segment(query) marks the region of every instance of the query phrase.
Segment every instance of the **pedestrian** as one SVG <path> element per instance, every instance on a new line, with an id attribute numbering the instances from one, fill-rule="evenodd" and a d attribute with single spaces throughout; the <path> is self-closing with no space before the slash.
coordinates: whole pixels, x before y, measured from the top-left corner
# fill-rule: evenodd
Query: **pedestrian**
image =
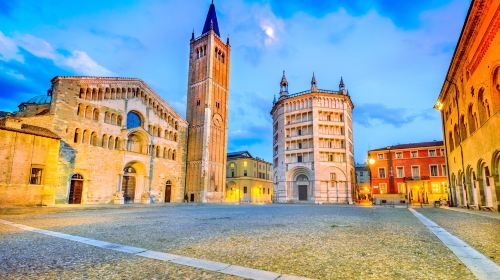
<path id="1" fill-rule="evenodd" d="M 184 196 L 184 203 L 187 203 L 188 201 L 188 196 L 186 193 Z"/>

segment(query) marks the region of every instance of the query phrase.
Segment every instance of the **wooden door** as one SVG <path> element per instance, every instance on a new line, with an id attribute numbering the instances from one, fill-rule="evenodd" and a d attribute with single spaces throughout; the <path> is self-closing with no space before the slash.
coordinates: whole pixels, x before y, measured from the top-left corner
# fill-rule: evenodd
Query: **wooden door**
<path id="1" fill-rule="evenodd" d="M 83 181 L 79 180 L 72 180 L 71 183 L 68 203 L 71 204 L 81 204 L 81 200 L 83 187 Z"/>
<path id="2" fill-rule="evenodd" d="M 299 194 L 299 200 L 302 201 L 306 201 L 307 199 L 307 186 L 305 185 L 300 185 L 298 186 Z"/>
<path id="3" fill-rule="evenodd" d="M 134 176 L 124 176 L 123 178 L 122 191 L 123 189 L 124 198 L 124 202 L 127 203 L 133 203 L 135 196 L 135 189 L 136 181 Z"/>
<path id="4" fill-rule="evenodd" d="M 165 201 L 166 203 L 170 203 L 171 201 L 171 185 L 166 184 L 168 185 L 166 185 L 165 196 Z"/>

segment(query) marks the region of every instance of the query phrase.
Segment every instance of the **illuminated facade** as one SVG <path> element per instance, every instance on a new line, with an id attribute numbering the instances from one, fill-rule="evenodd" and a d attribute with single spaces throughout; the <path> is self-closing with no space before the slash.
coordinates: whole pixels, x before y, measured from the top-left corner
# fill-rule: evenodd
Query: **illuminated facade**
<path id="1" fill-rule="evenodd" d="M 371 175 L 371 183 L 373 199 L 376 204 L 382 203 L 407 203 L 409 198 L 409 203 L 418 203 L 427 204 L 435 201 L 448 199 L 447 184 L 446 180 L 447 172 L 444 150 L 444 146 L 442 141 L 435 141 L 431 142 L 427 142 L 407 144 L 402 144 L 368 151 L 369 166 Z"/>
<path id="2" fill-rule="evenodd" d="M 452 205 L 456 206 L 500 211 L 500 73 L 500 37 L 498 33 L 500 26 L 500 2 L 491 0 L 476 0 L 472 2 L 440 93 L 435 106 L 441 113 L 449 171 L 450 190 Z"/>
<path id="3" fill-rule="evenodd" d="M 271 113 L 273 120 L 273 176 L 275 201 L 280 202 L 340 203 L 353 203 L 355 173 L 354 169 L 353 150 L 352 114 L 353 104 L 341 78 L 338 91 L 318 89 L 314 74 L 311 83 L 311 89 L 306 91 L 293 94 L 288 94 L 288 83 L 283 72 L 280 95 L 279 99 L 274 102 Z"/>
<path id="4" fill-rule="evenodd" d="M 181 116 L 141 80 L 128 78 L 81 77 L 55 77 L 48 95 L 34 98 L 20 104 L 14 119 L 18 121 L 20 126 L 42 128 L 57 136 L 61 141 L 53 147 L 59 147 L 58 153 L 50 158 L 25 169 L 40 169 L 40 182 L 33 184 L 25 172 L 12 171 L 11 175 L 15 180 L 31 185 L 45 185 L 47 195 L 42 204 L 50 205 L 56 203 L 84 204 L 107 203 L 150 203 L 182 201 L 184 193 L 185 153 L 187 123 Z M 12 157 L 24 157 L 27 163 L 38 157 L 38 152 L 22 155 L 25 151 L 32 151 L 17 143 Z M 25 189 L 25 194 L 28 198 L 38 186 Z M 29 204 L 21 198 L 9 204 Z M 58 171 L 55 177 L 47 178 L 54 170 Z M 7 140 L 2 138 L 1 143 Z M 39 148 L 35 142 L 34 147 Z"/>
<path id="5" fill-rule="evenodd" d="M 226 197 L 226 202 L 253 203 L 271 203 L 273 196 L 272 170 L 272 166 L 270 163 L 258 158 L 253 157 L 248 151 L 228 153 L 227 158 L 227 168 L 226 172 L 227 176 Z"/>
<path id="6" fill-rule="evenodd" d="M 365 164 L 357 164 L 355 168 L 356 176 L 356 198 L 358 202 L 369 201 L 371 200 L 372 192 L 371 193 L 370 176 L 370 171 L 369 167 Z"/>
<path id="7" fill-rule="evenodd" d="M 223 202 L 225 197 L 227 138 L 230 56 L 229 38 L 225 43 L 221 39 L 214 4 L 211 3 L 201 36 L 196 39 L 192 33 L 190 47 L 187 110 L 186 116 L 189 123 L 189 132 L 186 187 L 186 192 L 190 201 L 203 202 Z"/>

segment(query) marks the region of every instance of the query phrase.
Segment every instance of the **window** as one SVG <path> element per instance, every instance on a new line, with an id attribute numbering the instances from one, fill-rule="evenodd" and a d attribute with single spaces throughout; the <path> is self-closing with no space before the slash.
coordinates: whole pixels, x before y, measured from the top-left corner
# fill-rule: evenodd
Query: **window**
<path id="1" fill-rule="evenodd" d="M 379 168 L 378 173 L 379 171 L 379 178 L 385 178 L 386 176 L 385 172 L 385 168 Z"/>
<path id="2" fill-rule="evenodd" d="M 443 156 L 445 155 L 444 149 L 440 149 L 440 155 Z"/>
<path id="3" fill-rule="evenodd" d="M 381 153 L 377 155 L 379 160 L 383 160 L 384 158 L 384 154 Z"/>
<path id="4" fill-rule="evenodd" d="M 41 168 L 36 168 L 32 167 L 31 169 L 30 180 L 30 184 L 41 185 L 42 183 L 42 175 L 43 169 Z"/>
<path id="5" fill-rule="evenodd" d="M 430 168 L 430 176 L 438 176 L 438 166 L 436 165 L 431 165 Z"/>
<path id="6" fill-rule="evenodd" d="M 297 162 L 303 162 L 303 160 L 302 155 L 298 155 L 300 156 L 297 156 Z"/>
<path id="7" fill-rule="evenodd" d="M 196 105 L 199 106 L 200 106 L 200 100 L 197 100 Z"/>
<path id="8" fill-rule="evenodd" d="M 302 130 L 300 129 L 298 129 L 298 134 L 299 136 L 302 135 Z"/>
<path id="9" fill-rule="evenodd" d="M 418 157 L 418 151 L 411 151 L 411 157 L 414 158 Z"/>
<path id="10" fill-rule="evenodd" d="M 231 177 L 235 177 L 234 170 L 231 170 Z"/>
<path id="11" fill-rule="evenodd" d="M 330 180 L 333 181 L 337 181 L 336 173 L 330 173 Z"/>
<path id="12" fill-rule="evenodd" d="M 407 193 L 406 192 L 406 190 L 405 183 L 401 183 L 401 182 L 397 184 L 398 188 L 398 193 L 403 194 Z"/>
<path id="13" fill-rule="evenodd" d="M 395 154 L 396 156 L 395 155 L 396 159 L 402 159 L 403 157 L 403 153 L 402 152 L 398 152 Z"/>
<path id="14" fill-rule="evenodd" d="M 298 143 L 298 149 L 302 149 L 302 143 Z"/>
<path id="15" fill-rule="evenodd" d="M 441 193 L 441 188 L 439 183 L 432 183 L 432 193 Z"/>
<path id="16" fill-rule="evenodd" d="M 235 166 L 234 162 L 231 162 L 230 164 L 230 168 L 234 168 Z"/>
<path id="17" fill-rule="evenodd" d="M 436 155 L 436 150 L 430 150 L 428 151 L 429 157 L 435 157 Z"/>
<path id="18" fill-rule="evenodd" d="M 129 129 L 137 127 L 142 127 L 142 118 L 137 113 L 130 111 L 132 112 L 128 112 L 127 117 L 127 125 L 126 123 L 127 129 Z"/>
<path id="19" fill-rule="evenodd" d="M 419 166 L 412 166 L 412 177 L 415 178 L 419 178 L 420 176 L 420 170 Z"/>
<path id="20" fill-rule="evenodd" d="M 247 167 L 247 161 L 244 161 L 243 164 L 244 167 Z"/>
<path id="21" fill-rule="evenodd" d="M 245 195 L 247 192 L 247 186 L 244 186 L 244 187 L 243 191 Z"/>
<path id="22" fill-rule="evenodd" d="M 244 176 L 247 176 L 247 170 L 245 168 L 244 172 Z"/>
<path id="23" fill-rule="evenodd" d="M 447 172 L 446 165 L 442 165 L 442 176 L 447 176 Z"/>
<path id="24" fill-rule="evenodd" d="M 380 193 L 381 194 L 387 193 L 387 187 L 386 183 L 379 183 L 379 187 Z"/>
<path id="25" fill-rule="evenodd" d="M 404 167 L 396 167 L 397 175 L 396 173 L 397 178 L 403 178 L 404 176 Z"/>

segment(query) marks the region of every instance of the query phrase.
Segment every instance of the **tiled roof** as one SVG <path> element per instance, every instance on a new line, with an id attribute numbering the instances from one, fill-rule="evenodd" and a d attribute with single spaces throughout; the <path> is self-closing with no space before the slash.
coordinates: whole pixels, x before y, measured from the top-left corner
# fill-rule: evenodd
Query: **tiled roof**
<path id="1" fill-rule="evenodd" d="M 0 124 L 0 128 L 1 130 L 5 130 L 23 133 L 40 136 L 50 138 L 56 139 L 60 139 L 60 137 L 56 134 L 48 129 L 36 126 L 26 124 L 22 124 L 21 129 L 14 128 L 3 125 L 5 124 Z"/>
<path id="2" fill-rule="evenodd" d="M 33 97 L 27 101 L 26 101 L 22 103 L 29 104 L 46 104 L 51 103 L 51 96 L 47 95 L 41 95 Z"/>
<path id="3" fill-rule="evenodd" d="M 443 141 L 432 141 L 428 142 L 411 143 L 407 144 L 400 144 L 392 146 L 370 150 L 371 151 L 376 151 L 385 150 L 392 149 L 390 150 L 403 149 L 407 149 L 416 148 L 427 147 L 442 146 L 444 145 Z"/>

